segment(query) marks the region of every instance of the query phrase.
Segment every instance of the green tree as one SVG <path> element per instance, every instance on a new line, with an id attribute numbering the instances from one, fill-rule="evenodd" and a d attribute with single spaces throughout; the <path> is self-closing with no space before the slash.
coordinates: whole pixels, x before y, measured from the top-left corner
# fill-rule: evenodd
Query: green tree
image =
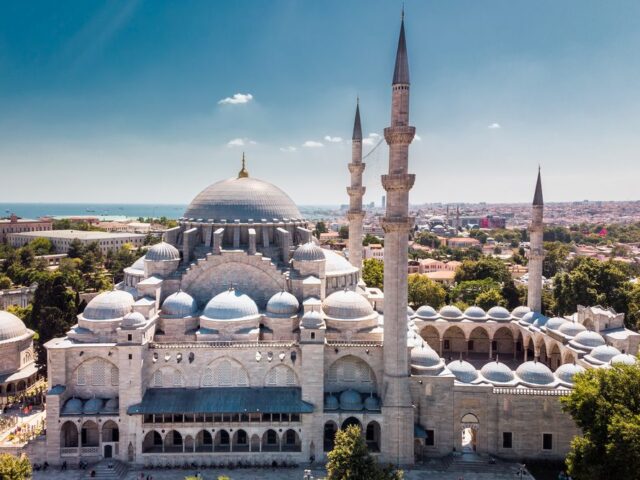
<path id="1" fill-rule="evenodd" d="M 50 254 L 54 252 L 54 247 L 51 241 L 47 238 L 37 238 L 28 243 L 28 245 L 35 255 L 45 255 Z"/>
<path id="2" fill-rule="evenodd" d="M 0 454 L 0 479 L 5 480 L 25 480 L 31 478 L 32 473 L 32 469 L 30 461 L 26 455 L 16 456 L 9 454 Z"/>
<path id="3" fill-rule="evenodd" d="M 10 288 L 12 284 L 11 280 L 8 276 L 4 275 L 0 275 L 0 289 L 8 289 Z"/>
<path id="4" fill-rule="evenodd" d="M 640 470 L 640 395 L 640 364 L 628 365 L 617 364 L 608 369 L 590 369 L 574 377 L 574 387 L 570 394 L 561 398 L 563 409 L 572 416 L 577 426 L 582 429 L 583 435 L 574 437 L 569 454 L 566 461 L 570 475 L 581 480 L 627 479 L 637 478 Z"/>
<path id="5" fill-rule="evenodd" d="M 73 239 L 70 243 L 67 253 L 69 258 L 81 258 L 84 253 L 84 244 L 78 239 Z"/>
<path id="6" fill-rule="evenodd" d="M 366 246 L 372 244 L 382 244 L 383 246 L 384 242 L 382 240 L 377 237 L 373 235 L 367 233 L 363 238 L 363 246 Z"/>
<path id="7" fill-rule="evenodd" d="M 475 280 L 491 279 L 500 282 L 511 281 L 511 275 L 507 267 L 503 261 L 499 259 L 490 257 L 483 257 L 476 261 L 470 260 L 465 260 L 456 272 L 455 279 L 456 282 Z"/>
<path id="8" fill-rule="evenodd" d="M 371 288 L 383 288 L 384 272 L 384 266 L 383 262 L 377 259 L 372 258 L 370 259 L 365 259 L 363 262 L 362 274 L 362 278 L 366 285 Z"/>
<path id="9" fill-rule="evenodd" d="M 485 310 L 487 310 L 495 306 L 507 306 L 507 302 L 502 295 L 500 289 L 493 288 L 480 293 L 475 300 L 475 304 Z"/>
<path id="10" fill-rule="evenodd" d="M 327 480 L 402 480 L 404 473 L 390 467 L 384 468 L 379 465 L 376 460 L 369 452 L 359 426 L 352 425 L 343 430 L 339 430 L 336 435 L 334 449 L 328 454 L 327 473 Z"/>
<path id="11" fill-rule="evenodd" d="M 440 308 L 444 304 L 446 297 L 446 291 L 440 284 L 432 280 L 425 275 L 417 274 L 408 275 L 408 304 L 414 308 L 424 305 L 429 305 L 436 309 Z"/>
<path id="12" fill-rule="evenodd" d="M 568 259 L 571 249 L 569 245 L 559 242 L 544 242 L 545 257 L 543 263 L 543 275 L 547 278 L 553 278 L 558 272 L 562 271 L 567 267 Z"/>
<path id="13" fill-rule="evenodd" d="M 318 221 L 313 232 L 314 236 L 315 235 L 318 239 L 322 233 L 326 233 L 329 231 L 328 230 L 324 221 Z"/>
<path id="14" fill-rule="evenodd" d="M 492 290 L 500 292 L 501 286 L 498 282 L 490 278 L 486 278 L 481 280 L 469 280 L 460 282 L 450 290 L 450 300 L 453 302 L 462 302 L 467 305 L 477 305 L 478 297 L 485 292 Z"/>
<path id="15" fill-rule="evenodd" d="M 428 246 L 432 248 L 438 248 L 441 244 L 440 239 L 434 234 L 430 232 L 421 232 L 416 235 L 415 240 L 418 244 L 424 246 Z"/>
<path id="16" fill-rule="evenodd" d="M 339 232 L 339 236 L 340 238 L 345 240 L 349 238 L 349 227 L 345 225 L 344 225 L 340 227 Z"/>

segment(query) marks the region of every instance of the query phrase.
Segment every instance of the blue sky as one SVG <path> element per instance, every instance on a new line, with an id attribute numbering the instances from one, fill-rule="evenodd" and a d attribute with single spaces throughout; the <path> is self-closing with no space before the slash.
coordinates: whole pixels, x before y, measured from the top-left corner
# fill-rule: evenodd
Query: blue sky
<path id="1" fill-rule="evenodd" d="M 333 1 L 162 1 L 33 0 L 28 2 L 4 2 L 0 8 L 0 191 L 1 201 L 186 203 L 209 183 L 235 175 L 244 149 L 251 175 L 276 183 L 301 204 L 346 204 L 351 132 L 356 95 L 360 96 L 364 134 L 380 134 L 389 121 L 391 79 L 402 3 L 388 0 Z M 420 138 L 411 147 L 410 164 L 417 177 L 411 202 L 531 201 L 537 165 L 542 164 L 545 200 L 638 199 L 640 133 L 640 2 L 580 0 L 406 0 L 406 23 L 412 84 L 411 118 Z M 379 176 L 386 170 L 387 148 L 384 144 L 366 159 L 367 201 L 379 201 L 382 192 Z M 220 102 L 239 93 L 240 103 Z"/>

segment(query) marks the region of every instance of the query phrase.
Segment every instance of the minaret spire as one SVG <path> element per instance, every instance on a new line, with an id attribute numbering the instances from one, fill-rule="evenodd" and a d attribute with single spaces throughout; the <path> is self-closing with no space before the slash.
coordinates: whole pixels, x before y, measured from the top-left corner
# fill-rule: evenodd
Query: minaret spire
<path id="1" fill-rule="evenodd" d="M 238 178 L 245 178 L 249 177 L 249 173 L 247 169 L 246 170 L 245 158 L 245 154 L 243 151 L 242 156 L 242 167 L 238 174 Z"/>
<path id="2" fill-rule="evenodd" d="M 409 73 L 409 69 L 407 49 L 405 36 L 404 19 L 404 7 L 403 7 L 400 33 L 398 43 L 394 73 L 392 85 L 401 84 L 410 84 Z"/>
<path id="3" fill-rule="evenodd" d="M 543 206 L 543 197 L 541 181 L 541 169 L 539 165 L 537 181 L 534 195 L 533 204 L 534 205 Z"/>
<path id="4" fill-rule="evenodd" d="M 349 258 L 352 265 L 358 268 L 362 267 L 362 253 L 363 223 L 364 213 L 362 209 L 363 197 L 366 189 L 362 185 L 362 175 L 366 165 L 362 161 L 362 132 L 359 105 L 359 97 L 357 102 L 352 140 L 352 161 L 348 165 L 351 176 L 350 186 L 346 188 L 350 199 L 350 206 L 347 216 L 349 223 L 349 238 L 348 242 Z"/>
<path id="5" fill-rule="evenodd" d="M 528 268 L 528 291 L 527 306 L 532 310 L 536 312 L 541 312 L 542 286 L 542 274 L 544 258 L 543 235 L 544 228 L 543 217 L 543 213 L 544 209 L 540 167 L 539 167 L 533 202 L 532 209 L 532 220 L 529 228 L 530 244 Z"/>

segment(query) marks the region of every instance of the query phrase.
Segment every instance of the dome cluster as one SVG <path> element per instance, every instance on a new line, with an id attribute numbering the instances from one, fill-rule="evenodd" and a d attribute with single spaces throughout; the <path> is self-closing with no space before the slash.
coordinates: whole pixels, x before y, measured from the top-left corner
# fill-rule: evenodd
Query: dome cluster
<path id="1" fill-rule="evenodd" d="M 322 305 L 323 310 L 326 316 L 332 319 L 347 320 L 354 320 L 365 319 L 376 314 L 372 306 L 365 297 L 351 290 L 342 290 L 333 293 L 326 297 Z"/>
<path id="2" fill-rule="evenodd" d="M 134 303 L 134 298 L 130 293 L 120 290 L 112 290 L 114 291 L 103 292 L 94 297 L 87 305 L 82 315 L 83 319 L 92 321 L 121 319 L 130 312 Z"/>
<path id="3" fill-rule="evenodd" d="M 364 393 L 364 394 L 352 389 L 348 389 L 337 394 L 328 394 L 325 398 L 325 402 L 324 406 L 325 410 L 331 411 L 335 410 L 360 411 L 364 410 L 371 411 L 376 411 L 380 410 L 380 402 L 377 396 L 370 393 Z"/>
<path id="4" fill-rule="evenodd" d="M 119 406 L 119 399 L 117 398 L 104 399 L 95 397 L 85 400 L 74 397 L 66 401 L 62 408 L 61 415 L 66 416 L 94 415 L 103 414 L 114 414 L 118 412 Z"/>
<path id="5" fill-rule="evenodd" d="M 523 317 L 527 317 L 527 325 L 528 319 L 535 315 L 540 315 L 530 312 L 529 307 L 519 306 L 510 313 L 506 308 L 499 306 L 495 306 L 486 311 L 480 307 L 476 306 L 470 306 L 463 313 L 459 308 L 454 305 L 448 305 L 444 306 L 438 311 L 429 305 L 425 305 L 418 308 L 410 317 L 414 320 L 437 321 L 435 320 L 456 321 L 467 320 L 477 322 L 485 321 L 504 322 L 508 322 L 514 320 L 522 323 Z M 531 323 L 534 323 L 532 318 Z"/>

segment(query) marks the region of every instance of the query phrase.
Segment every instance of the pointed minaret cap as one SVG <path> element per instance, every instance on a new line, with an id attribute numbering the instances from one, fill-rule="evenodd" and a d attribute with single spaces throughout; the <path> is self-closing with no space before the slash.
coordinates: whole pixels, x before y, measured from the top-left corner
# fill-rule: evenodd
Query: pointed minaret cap
<path id="1" fill-rule="evenodd" d="M 242 158 L 242 167 L 238 174 L 238 178 L 245 178 L 249 177 L 249 173 L 245 165 L 245 155 L 243 151 Z"/>
<path id="2" fill-rule="evenodd" d="M 362 140 L 362 132 L 360 115 L 359 106 L 359 97 L 357 100 L 357 104 L 355 116 L 352 140 Z"/>
<path id="3" fill-rule="evenodd" d="M 400 34 L 398 44 L 393 80 L 392 85 L 400 84 L 409 84 L 409 68 L 408 59 L 405 36 L 404 21 L 404 8 L 403 6 Z"/>
<path id="4" fill-rule="evenodd" d="M 538 174 L 533 203 L 534 206 L 543 206 L 543 197 L 541 181 L 541 177 L 540 166 L 539 169 Z"/>

